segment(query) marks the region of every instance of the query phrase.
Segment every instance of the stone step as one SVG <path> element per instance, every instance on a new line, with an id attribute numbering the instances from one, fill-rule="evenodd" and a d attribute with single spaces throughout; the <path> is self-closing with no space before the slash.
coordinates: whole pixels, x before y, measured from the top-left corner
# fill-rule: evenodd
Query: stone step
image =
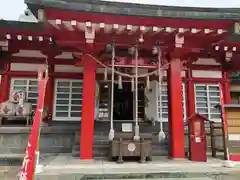
<path id="1" fill-rule="evenodd" d="M 102 151 L 97 150 L 99 151 L 93 151 L 93 156 L 94 158 L 103 157 L 108 157 L 109 155 L 109 151 L 107 148 L 106 150 L 100 150 Z M 75 151 L 72 152 L 72 156 L 75 157 L 79 157 L 80 155 L 79 149 L 78 151 L 73 150 Z"/>
<path id="2" fill-rule="evenodd" d="M 104 134 L 100 133 L 98 134 L 96 134 L 94 135 L 94 139 L 108 139 L 108 134 Z M 152 137 L 153 141 L 158 141 L 158 135 L 156 134 L 155 133 Z M 74 137 L 74 139 L 80 140 L 80 135 L 79 134 L 75 134 Z M 143 133 L 143 135 L 146 134 L 146 135 L 149 133 Z M 166 139 L 167 141 L 167 138 Z"/>
<path id="3" fill-rule="evenodd" d="M 86 179 L 90 179 L 97 180 L 95 179 L 116 180 L 123 180 L 121 179 L 136 180 L 144 179 L 153 180 L 160 180 L 158 179 L 165 180 L 179 180 L 183 179 L 188 180 L 213 180 L 210 175 L 210 177 L 203 173 L 189 173 L 179 172 L 173 173 L 175 172 L 170 172 L 142 174 L 99 174 L 93 175 L 95 174 L 90 175 L 86 175 L 79 173 L 63 174 L 59 174 L 59 172 L 48 174 L 44 174 L 44 173 L 37 175 L 37 179 L 40 180 L 67 180 Z M 214 176 L 214 175 L 215 174 L 211 175 Z"/>
<path id="4" fill-rule="evenodd" d="M 109 146 L 97 146 L 93 148 L 93 156 L 96 157 L 100 157 L 102 156 L 107 157 L 109 154 L 110 149 Z M 156 146 L 154 148 L 153 146 L 152 152 L 152 156 L 167 156 L 168 154 L 168 147 L 163 147 L 165 148 L 161 147 L 161 148 Z M 74 156 L 78 156 L 80 155 L 79 152 L 80 154 L 79 150 L 80 151 L 79 147 L 74 147 L 72 151 L 73 156 L 76 157 Z"/>

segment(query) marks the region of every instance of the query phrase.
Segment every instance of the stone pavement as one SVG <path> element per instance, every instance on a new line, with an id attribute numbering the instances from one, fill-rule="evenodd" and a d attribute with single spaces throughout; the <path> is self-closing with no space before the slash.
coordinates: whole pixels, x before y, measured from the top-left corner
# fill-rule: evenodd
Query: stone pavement
<path id="1" fill-rule="evenodd" d="M 63 155 L 59 156 L 56 156 L 46 163 L 44 167 L 43 172 L 38 174 L 39 180 L 62 180 L 66 179 L 70 180 L 97 179 L 166 179 L 171 180 L 180 179 L 206 180 L 215 179 L 224 180 L 224 178 L 228 180 L 240 180 L 240 164 L 236 164 L 235 168 L 229 168 L 223 167 L 223 161 L 218 159 L 214 159 L 210 158 L 207 163 L 203 162 L 193 162 L 186 160 L 171 160 L 165 157 L 158 158 L 151 162 L 145 164 L 141 164 L 134 162 L 126 162 L 123 164 L 118 164 L 114 162 L 111 162 L 104 160 L 80 161 L 78 158 L 74 158 L 69 155 Z"/>
<path id="2" fill-rule="evenodd" d="M 182 179 L 189 180 L 240 180 L 240 164 L 236 164 L 235 168 L 227 168 L 223 167 L 223 161 L 216 159 L 209 159 L 207 163 L 199 162 L 193 162 L 186 160 L 172 160 L 163 157 L 153 161 L 145 164 L 141 164 L 134 162 L 126 162 L 123 164 L 117 164 L 114 162 L 110 162 L 103 160 L 81 161 L 77 158 L 73 158 L 70 154 L 64 154 L 59 155 L 55 154 L 56 155 L 45 155 L 41 157 L 41 162 L 44 166 L 42 173 L 37 174 L 37 180 L 64 180 L 105 179 L 105 180 L 110 179 L 136 179 L 147 179 L 151 180 L 155 179 L 172 180 Z M 20 167 L 20 163 L 18 166 L 16 164 L 11 166 L 9 163 L 9 166 L 0 166 L 0 180 L 15 180 Z"/>

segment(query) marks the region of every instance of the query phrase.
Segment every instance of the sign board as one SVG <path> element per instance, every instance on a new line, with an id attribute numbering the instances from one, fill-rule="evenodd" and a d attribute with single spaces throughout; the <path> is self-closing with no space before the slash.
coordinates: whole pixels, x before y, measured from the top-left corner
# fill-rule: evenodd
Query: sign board
<path id="1" fill-rule="evenodd" d="M 195 123 L 194 121 L 194 135 L 196 136 L 200 136 L 201 134 L 201 122 L 200 121 L 196 121 Z"/>
<path id="2" fill-rule="evenodd" d="M 240 35 L 240 23 L 238 22 L 237 21 L 234 25 L 234 34 Z"/>
<path id="3" fill-rule="evenodd" d="M 132 123 L 122 123 L 122 132 L 132 132 Z"/>

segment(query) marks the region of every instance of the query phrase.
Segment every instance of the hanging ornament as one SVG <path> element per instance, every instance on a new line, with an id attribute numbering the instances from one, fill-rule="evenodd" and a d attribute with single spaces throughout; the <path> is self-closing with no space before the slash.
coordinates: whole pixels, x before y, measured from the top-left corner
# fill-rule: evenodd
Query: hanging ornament
<path id="1" fill-rule="evenodd" d="M 108 79 L 108 73 L 107 75 L 108 71 L 107 73 L 107 68 L 105 68 L 104 73 L 104 81 L 107 81 Z"/>
<path id="2" fill-rule="evenodd" d="M 120 74 L 118 77 L 118 88 L 120 89 L 124 88 L 122 86 L 122 76 Z"/>
<path id="3" fill-rule="evenodd" d="M 133 93 L 134 89 L 134 78 L 132 78 L 131 81 L 131 90 Z"/>
<path id="4" fill-rule="evenodd" d="M 148 75 L 146 78 L 146 87 L 148 91 L 150 88 L 150 79 Z"/>

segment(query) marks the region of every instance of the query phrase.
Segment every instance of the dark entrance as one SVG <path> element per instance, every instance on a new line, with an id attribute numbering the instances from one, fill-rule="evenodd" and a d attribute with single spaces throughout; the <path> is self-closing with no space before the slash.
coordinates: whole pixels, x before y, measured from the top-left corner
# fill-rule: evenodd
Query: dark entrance
<path id="1" fill-rule="evenodd" d="M 131 83 L 129 82 L 124 82 L 123 84 L 123 88 L 121 89 L 118 88 L 118 85 L 115 84 L 114 89 L 114 120 L 133 120 L 134 116 L 134 103 L 133 105 L 134 94 L 131 90 Z M 143 118 L 144 116 L 144 103 L 143 105 L 144 99 L 144 89 L 140 87 L 143 87 L 143 85 L 139 85 L 138 97 L 139 105 L 139 109 L 138 107 L 139 113 L 139 118 Z"/>

